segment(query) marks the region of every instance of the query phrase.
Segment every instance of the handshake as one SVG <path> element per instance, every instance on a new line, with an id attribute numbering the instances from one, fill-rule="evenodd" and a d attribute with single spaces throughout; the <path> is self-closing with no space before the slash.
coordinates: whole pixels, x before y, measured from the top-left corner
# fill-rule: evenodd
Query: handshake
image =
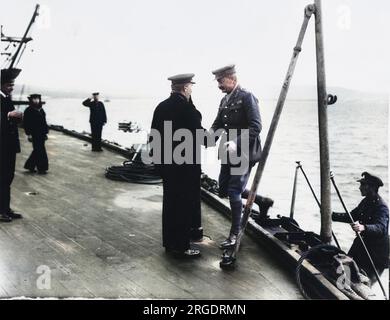
<path id="1" fill-rule="evenodd" d="M 8 115 L 8 119 L 13 120 L 17 122 L 18 122 L 22 121 L 23 117 L 23 113 L 19 111 L 14 110 L 14 111 L 9 112 Z"/>
<path id="2" fill-rule="evenodd" d="M 229 153 L 233 153 L 237 151 L 237 144 L 233 141 L 229 141 L 225 143 L 224 142 L 224 146 L 227 152 L 228 151 Z"/>

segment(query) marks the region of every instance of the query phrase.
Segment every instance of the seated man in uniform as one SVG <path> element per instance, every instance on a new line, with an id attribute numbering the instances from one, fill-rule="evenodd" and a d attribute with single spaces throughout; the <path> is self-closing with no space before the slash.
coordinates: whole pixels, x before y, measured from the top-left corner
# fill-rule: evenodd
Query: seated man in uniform
<path id="1" fill-rule="evenodd" d="M 378 193 L 378 188 L 384 185 L 381 179 L 364 171 L 362 177 L 358 182 L 360 182 L 360 190 L 361 194 L 364 198 L 356 208 L 350 211 L 355 223 L 352 223 L 346 213 L 333 213 L 332 218 L 335 221 L 351 223 L 352 229 L 361 235 L 371 256 L 379 275 L 383 273 L 384 269 L 388 268 L 389 262 L 389 237 L 388 233 L 389 217 L 388 207 Z M 375 272 L 359 239 L 356 237 L 348 253 L 355 261 L 361 269 L 365 270 L 373 285 L 376 281 Z"/>

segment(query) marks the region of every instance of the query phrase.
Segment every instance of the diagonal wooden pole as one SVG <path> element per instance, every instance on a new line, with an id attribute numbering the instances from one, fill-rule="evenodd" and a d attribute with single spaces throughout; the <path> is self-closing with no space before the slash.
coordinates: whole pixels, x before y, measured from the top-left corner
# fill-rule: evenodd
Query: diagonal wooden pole
<path id="1" fill-rule="evenodd" d="M 241 240 L 247 224 L 257 192 L 258 187 L 265 167 L 273 140 L 278 124 L 285 102 L 291 81 L 301 48 L 308 24 L 311 17 L 314 12 L 314 5 L 308 5 L 305 9 L 304 16 L 304 20 L 301 27 L 296 45 L 294 48 L 292 57 L 288 68 L 274 113 L 273 117 L 267 136 L 257 168 L 255 176 L 248 196 L 241 221 L 241 230 L 237 238 L 237 242 L 231 255 L 227 256 L 224 255 L 220 264 L 221 267 L 227 266 L 234 262 L 236 258 L 235 258 L 240 246 Z"/>

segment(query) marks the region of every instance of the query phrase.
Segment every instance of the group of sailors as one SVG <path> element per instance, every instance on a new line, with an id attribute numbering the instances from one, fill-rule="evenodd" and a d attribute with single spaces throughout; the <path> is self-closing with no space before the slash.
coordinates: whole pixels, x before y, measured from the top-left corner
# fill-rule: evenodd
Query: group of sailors
<path id="1" fill-rule="evenodd" d="M 28 107 L 22 112 L 15 109 L 14 102 L 11 97 L 14 87 L 15 81 L 22 69 L 11 68 L 1 70 L 1 133 L 0 148 L 1 152 L 0 161 L 0 222 L 11 222 L 15 219 L 21 219 L 23 216 L 12 209 L 10 205 L 11 199 L 11 185 L 14 178 L 16 158 L 16 154 L 21 152 L 18 125 L 21 123 L 27 137 L 28 141 L 32 143 L 32 151 L 25 163 L 24 166 L 28 173 L 43 175 L 47 174 L 49 167 L 49 162 L 47 153 L 45 143 L 48 138 L 49 128 L 46 119 L 46 114 L 43 108 L 42 96 L 39 94 L 32 94 L 28 96 Z M 84 100 L 83 105 L 90 108 L 90 120 L 92 136 L 92 151 L 102 151 L 101 144 L 101 140 L 102 128 L 107 121 L 106 111 L 103 103 L 99 101 L 99 93 L 94 93 L 91 98 Z"/>
<path id="2" fill-rule="evenodd" d="M 220 196 L 229 199 L 232 218 L 229 234 L 220 244 L 222 250 L 235 245 L 240 231 L 243 205 L 242 196 L 245 191 L 252 168 L 259 161 L 261 153 L 260 133 L 262 129 L 262 124 L 258 100 L 252 93 L 242 88 L 238 81 L 235 65 L 229 65 L 212 72 L 220 90 L 225 94 L 220 103 L 215 120 L 209 130 L 202 128 L 202 115 L 196 108 L 191 98 L 194 74 L 181 74 L 168 78 L 171 82 L 171 96 L 159 104 L 154 111 L 151 129 L 159 132 L 162 138 L 160 150 L 164 150 L 166 122 L 171 122 L 173 131 L 185 128 L 195 135 L 197 130 L 203 130 L 214 135 L 216 140 L 221 137 L 216 132 L 226 133 L 226 141 L 223 145 L 224 151 L 229 155 L 240 153 L 243 141 L 240 136 L 230 137 L 230 130 L 247 130 L 249 134 L 246 158 L 248 163 L 244 170 L 238 174 L 233 170 L 237 165 L 230 162 L 222 163 L 218 180 Z M 200 188 L 201 165 L 196 161 L 189 163 L 175 163 L 175 158 L 172 153 L 169 158 L 162 156 L 162 162 L 155 165 L 163 181 L 162 236 L 165 249 L 167 253 L 182 257 L 199 257 L 201 253 L 197 244 L 203 240 L 203 232 L 201 215 Z M 19 69 L 6 69 L 1 72 L 1 144 L 0 197 L 0 222 L 7 222 L 23 217 L 10 208 L 11 183 L 14 177 L 16 155 L 20 150 L 18 131 L 18 123 L 23 122 L 25 131 L 33 145 L 33 150 L 24 167 L 31 172 L 46 173 L 48 169 L 48 161 L 45 147 L 48 131 L 45 114 L 42 108 L 41 96 L 36 94 L 29 96 L 29 106 L 23 114 L 15 109 L 11 98 L 14 82 L 20 71 Z M 361 235 L 365 242 L 379 273 L 389 266 L 389 242 L 388 233 L 389 215 L 387 206 L 379 195 L 377 190 L 384 184 L 379 178 L 364 171 L 363 178 L 359 180 L 361 193 L 364 199 L 352 213 L 355 222 L 351 224 L 353 230 Z M 90 119 L 92 138 L 92 151 L 102 151 L 101 144 L 102 129 L 108 120 L 104 105 L 100 100 L 97 92 L 83 102 L 84 106 L 90 108 Z M 363 249 L 356 239 L 349 253 L 374 281 L 373 273 Z M 333 213 L 333 220 L 351 223 L 345 214 Z M 181 142 L 173 140 L 167 142 L 176 146 Z M 267 206 L 273 205 L 271 200 Z M 163 161 L 170 158 L 169 162 Z"/>

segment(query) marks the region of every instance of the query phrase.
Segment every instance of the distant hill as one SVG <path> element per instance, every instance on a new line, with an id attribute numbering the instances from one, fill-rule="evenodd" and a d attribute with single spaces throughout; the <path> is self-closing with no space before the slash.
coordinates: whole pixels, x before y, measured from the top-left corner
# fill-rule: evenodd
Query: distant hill
<path id="1" fill-rule="evenodd" d="M 328 94 L 338 95 L 338 101 L 343 102 L 349 102 L 358 100 L 361 101 L 389 101 L 389 95 L 386 93 L 379 93 L 367 92 L 345 88 L 339 87 L 328 87 Z M 52 98 L 74 98 L 81 99 L 91 96 L 90 92 L 74 90 L 57 90 L 34 86 L 26 85 L 24 88 L 24 95 L 34 93 L 40 93 L 44 96 Z M 317 100 L 317 91 L 316 86 L 291 86 L 287 98 L 289 100 Z M 280 91 L 280 87 L 273 86 L 275 87 L 261 88 L 256 88 L 256 92 L 262 99 L 273 100 L 278 98 Z M 106 93 L 105 95 L 103 92 L 103 99 L 124 99 L 145 98 L 149 98 L 153 96 L 148 97 L 140 95 L 118 95 Z M 14 95 L 17 100 L 22 89 L 22 85 L 15 85 Z M 203 93 L 197 93 L 201 95 Z"/>
<path id="2" fill-rule="evenodd" d="M 337 95 L 338 101 L 343 102 L 349 102 L 358 100 L 361 101 L 389 101 L 389 95 L 383 92 L 375 93 L 371 92 L 367 92 L 345 88 L 339 87 L 333 87 L 331 86 L 327 88 L 328 94 Z M 316 86 L 291 86 L 287 96 L 287 100 L 317 100 L 317 90 Z M 264 98 L 273 100 L 278 98 L 280 92 L 280 88 L 273 87 L 262 91 L 266 93 Z"/>
<path id="3" fill-rule="evenodd" d="M 44 96 L 56 99 L 62 99 L 71 98 L 80 99 L 84 99 L 91 96 L 91 92 L 82 91 L 76 90 L 59 90 L 29 85 L 21 86 L 23 85 L 15 85 L 14 94 L 14 98 L 18 100 L 23 89 L 23 96 L 28 95 L 34 93 L 39 93 Z M 115 99 L 113 98 L 121 99 L 125 99 L 138 98 L 138 96 L 122 95 L 118 95 L 106 94 L 102 93 L 103 99 Z"/>

